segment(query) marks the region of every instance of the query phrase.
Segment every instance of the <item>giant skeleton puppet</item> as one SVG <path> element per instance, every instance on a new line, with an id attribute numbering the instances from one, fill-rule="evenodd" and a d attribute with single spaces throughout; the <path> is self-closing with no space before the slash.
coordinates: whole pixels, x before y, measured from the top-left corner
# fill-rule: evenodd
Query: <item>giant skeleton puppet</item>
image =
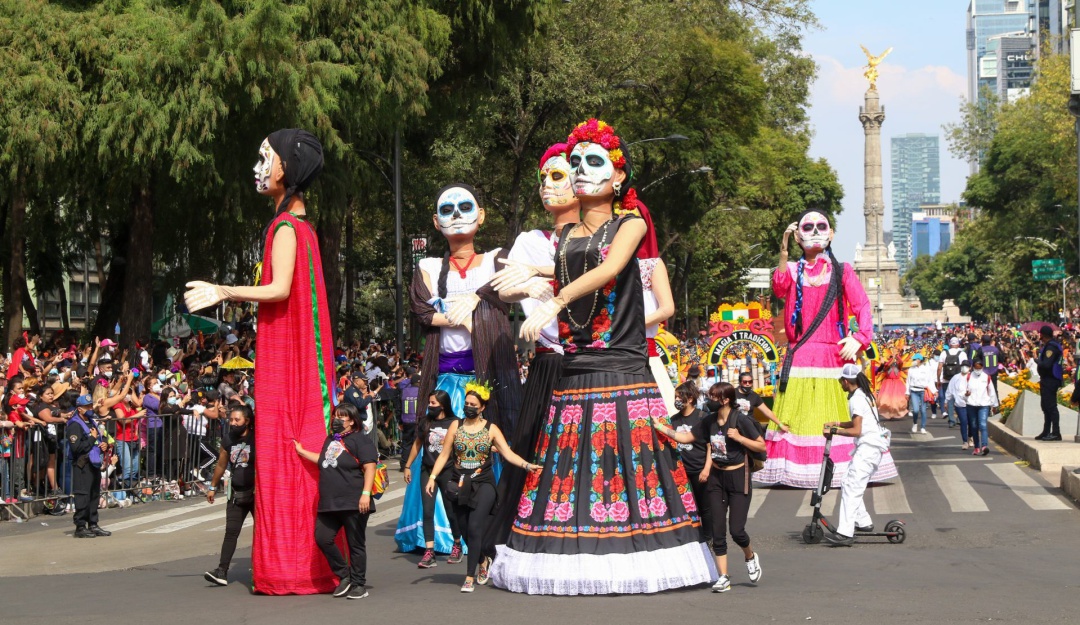
<path id="1" fill-rule="evenodd" d="M 461 416 L 465 398 L 465 384 L 474 378 L 494 388 L 484 414 L 508 436 L 512 436 L 521 404 L 521 388 L 508 313 L 509 307 L 488 284 L 496 270 L 496 259 L 507 257 L 508 251 L 499 248 L 478 254 L 473 241 L 486 216 L 476 190 L 468 184 L 453 183 L 438 191 L 432 223 L 446 238 L 448 249 L 443 258 L 422 258 L 414 271 L 410 295 L 411 311 L 425 333 L 425 343 L 419 390 L 420 401 L 425 404 L 433 390 L 441 389 L 449 394 L 455 416 Z M 414 479 L 407 488 L 395 537 L 399 550 L 408 552 L 425 547 L 422 523 L 422 481 Z M 448 552 L 452 549 L 451 533 L 440 495 L 435 507 L 435 551 Z M 411 475 L 420 476 L 422 455 L 418 453 Z"/>
<path id="2" fill-rule="evenodd" d="M 844 363 L 855 361 L 859 353 L 870 344 L 873 334 L 872 308 L 868 298 L 851 265 L 837 261 L 830 248 L 834 232 L 827 217 L 821 212 L 808 210 L 784 232 L 779 265 L 772 275 L 773 294 L 785 301 L 784 322 L 789 345 L 779 379 L 774 410 L 780 422 L 789 426 L 789 432 L 783 432 L 772 422 L 766 435 L 768 458 L 763 469 L 754 475 L 754 480 L 767 484 L 780 484 L 800 488 L 815 488 L 825 443 L 822 431 L 824 423 L 848 421 L 847 396 L 838 382 Z M 855 445 L 851 439 L 833 439 L 831 457 L 836 466 L 832 486 L 837 488 L 847 470 Z M 890 454 L 886 451 L 871 481 L 879 481 L 895 477 L 897 473 Z M 793 232 L 803 252 L 801 260 L 788 263 L 788 245 Z M 850 313 L 856 318 L 857 330 L 852 331 L 847 322 Z"/>
<path id="3" fill-rule="evenodd" d="M 318 493 L 318 467 L 301 461 L 294 451 L 294 439 L 309 448 L 319 447 L 330 429 L 333 375 L 333 341 L 318 243 L 314 228 L 307 221 L 303 194 L 323 168 L 322 146 L 311 133 L 293 128 L 273 132 L 261 144 L 254 182 L 257 192 L 273 198 L 277 211 L 264 233 L 263 267 L 259 286 L 221 286 L 198 281 L 189 283 L 184 302 L 192 312 L 228 301 L 258 302 L 258 355 L 254 378 L 259 397 L 256 410 L 259 423 L 255 441 L 260 469 L 256 472 L 255 523 L 252 563 L 254 592 L 273 595 L 329 593 L 338 583 L 313 539 Z"/>

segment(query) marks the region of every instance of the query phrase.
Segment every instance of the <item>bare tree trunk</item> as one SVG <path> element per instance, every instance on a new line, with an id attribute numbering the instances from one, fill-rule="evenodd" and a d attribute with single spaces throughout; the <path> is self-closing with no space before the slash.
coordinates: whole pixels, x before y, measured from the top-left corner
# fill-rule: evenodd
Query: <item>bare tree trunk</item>
<path id="1" fill-rule="evenodd" d="M 7 230 L 9 237 L 9 253 L 7 278 L 4 283 L 6 326 L 6 344 L 9 349 L 22 332 L 23 324 L 23 305 L 25 278 L 25 232 L 26 200 L 23 177 L 19 175 L 12 190 L 10 217 Z"/>
<path id="2" fill-rule="evenodd" d="M 346 218 L 345 235 L 345 264 L 344 268 L 345 276 L 344 292 L 345 302 L 345 329 L 342 343 L 348 345 L 353 339 L 353 326 L 355 314 L 355 297 L 356 269 L 351 258 L 354 248 L 354 222 L 355 208 L 354 201 L 351 197 L 347 204 L 348 213 Z"/>
<path id="3" fill-rule="evenodd" d="M 136 340 L 144 340 L 149 337 L 152 320 L 153 269 L 153 195 L 149 180 L 146 184 L 133 190 L 127 254 L 128 260 L 120 312 L 121 338 L 120 343 L 125 348 L 132 346 Z"/>
<path id="4" fill-rule="evenodd" d="M 338 321 L 340 317 L 340 311 L 342 295 L 342 283 L 340 262 L 341 244 L 344 216 L 344 211 L 325 205 L 320 212 L 318 225 L 316 232 L 319 242 L 321 254 L 324 278 L 330 315 L 331 329 L 332 334 L 338 334 Z"/>
<path id="5" fill-rule="evenodd" d="M 21 296 L 24 312 L 28 322 L 30 334 L 42 335 L 42 327 L 37 308 L 30 294 L 25 274 L 17 281 L 21 283 Z"/>
<path id="6" fill-rule="evenodd" d="M 62 283 L 59 292 L 60 304 L 61 322 L 65 335 L 69 334 L 71 330 L 70 323 L 66 285 Z M 66 280 L 66 276 L 61 279 Z"/>

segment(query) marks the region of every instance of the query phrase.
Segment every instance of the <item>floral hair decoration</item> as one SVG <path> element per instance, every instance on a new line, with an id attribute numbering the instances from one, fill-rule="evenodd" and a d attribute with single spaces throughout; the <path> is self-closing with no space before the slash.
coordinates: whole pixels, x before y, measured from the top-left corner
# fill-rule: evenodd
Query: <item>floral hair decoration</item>
<path id="1" fill-rule="evenodd" d="M 465 388 L 466 394 L 470 393 L 474 393 L 485 403 L 489 401 L 492 390 L 490 383 L 486 382 L 481 382 L 475 379 L 473 379 L 466 384 Z"/>
<path id="2" fill-rule="evenodd" d="M 603 121 L 592 118 L 576 126 L 567 140 L 567 152 L 571 152 L 576 144 L 584 142 L 598 144 L 608 151 L 610 160 L 615 168 L 622 169 L 626 166 L 626 159 L 622 151 L 623 141 L 616 135 L 612 126 Z"/>
<path id="3" fill-rule="evenodd" d="M 542 173 L 544 166 L 550 158 L 561 156 L 568 161 L 569 153 L 569 149 L 566 143 L 556 143 L 549 147 L 542 156 L 538 164 L 537 175 L 538 182 L 543 183 L 543 178 Z"/>

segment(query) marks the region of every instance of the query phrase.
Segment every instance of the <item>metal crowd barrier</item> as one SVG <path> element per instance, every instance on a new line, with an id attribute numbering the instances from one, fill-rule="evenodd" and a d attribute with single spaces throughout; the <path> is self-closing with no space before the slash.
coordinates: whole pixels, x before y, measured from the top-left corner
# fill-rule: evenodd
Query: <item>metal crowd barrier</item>
<path id="1" fill-rule="evenodd" d="M 120 419 L 101 420 L 109 436 L 109 446 L 103 463 L 100 507 L 123 507 L 154 500 L 174 500 L 204 494 L 211 479 L 220 448 L 224 418 L 214 419 L 187 414 L 169 414 L 122 421 L 135 421 L 137 435 L 134 441 L 116 440 Z M 13 519 L 25 519 L 37 514 L 62 514 L 73 511 L 71 451 L 61 424 L 56 424 L 51 432 L 47 426 L 35 426 L 25 430 L 3 430 L 0 436 L 12 439 L 4 448 L 8 453 L 0 455 L 0 512 Z"/>

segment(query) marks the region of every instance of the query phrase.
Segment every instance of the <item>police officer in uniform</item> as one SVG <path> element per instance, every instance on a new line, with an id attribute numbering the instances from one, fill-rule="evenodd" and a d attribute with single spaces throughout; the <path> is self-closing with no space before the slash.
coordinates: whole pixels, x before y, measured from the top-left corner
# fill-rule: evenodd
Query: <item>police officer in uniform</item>
<path id="1" fill-rule="evenodd" d="M 1061 345 L 1053 339 L 1053 332 L 1050 326 L 1045 325 L 1040 328 L 1040 336 L 1042 340 L 1037 366 L 1040 379 L 1040 385 L 1041 407 L 1044 414 L 1044 425 L 1041 433 L 1034 440 L 1047 441 L 1062 441 L 1059 422 L 1060 418 L 1057 401 L 1057 394 L 1062 385 L 1062 369 L 1061 365 L 1062 351 Z"/>
<path id="2" fill-rule="evenodd" d="M 111 532 L 106 531 L 98 526 L 98 504 L 100 495 L 101 467 L 104 452 L 107 444 L 101 440 L 97 424 L 93 419 L 91 407 L 93 403 L 91 395 L 83 395 L 77 399 L 75 413 L 68 422 L 65 431 L 72 455 L 72 485 L 75 502 L 75 511 L 73 519 L 76 526 L 75 538 L 91 538 L 101 536 L 110 536 Z"/>

